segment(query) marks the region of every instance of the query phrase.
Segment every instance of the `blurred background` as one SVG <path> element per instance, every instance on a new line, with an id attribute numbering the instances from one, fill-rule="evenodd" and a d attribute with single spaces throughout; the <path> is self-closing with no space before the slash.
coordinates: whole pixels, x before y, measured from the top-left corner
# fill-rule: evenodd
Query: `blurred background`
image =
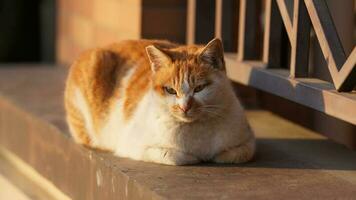
<path id="1" fill-rule="evenodd" d="M 30 62 L 53 63 L 70 63 L 84 49 L 101 46 L 125 39 L 153 38 L 158 39 L 166 39 L 180 43 L 187 43 L 187 12 L 188 0 L 34 0 L 30 1 L 22 0 L 0 0 L 0 19 L 2 24 L 0 34 L 0 62 Z M 347 55 L 350 53 L 355 43 L 355 0 L 338 1 L 334 0 L 327 0 L 333 18 Z M 214 37 L 216 0 L 196 0 L 195 43 L 205 43 Z M 238 33 L 238 14 L 239 0 L 224 0 L 222 4 L 222 15 L 221 36 L 224 42 L 225 51 L 236 52 Z M 265 0 L 258 0 L 258 12 L 261 17 L 254 21 L 261 26 L 260 32 L 256 37 L 260 44 L 258 49 L 262 49 L 263 20 Z M 318 44 L 313 42 L 312 46 L 318 50 Z M 285 32 L 280 40 L 287 40 Z M 324 79 L 328 79 L 328 73 L 324 74 Z M 286 54 L 286 62 L 288 62 L 288 54 Z M 262 53 L 256 52 L 257 56 Z M 317 50 L 313 53 L 318 54 Z"/>
<path id="2" fill-rule="evenodd" d="M 56 44 L 55 46 L 56 16 L 57 11 L 56 6 L 57 2 L 53 0 L 35 0 L 31 1 L 19 0 L 0 0 L 0 22 L 2 25 L 0 33 L 0 62 L 49 62 L 53 63 L 55 60 L 55 52 Z"/>

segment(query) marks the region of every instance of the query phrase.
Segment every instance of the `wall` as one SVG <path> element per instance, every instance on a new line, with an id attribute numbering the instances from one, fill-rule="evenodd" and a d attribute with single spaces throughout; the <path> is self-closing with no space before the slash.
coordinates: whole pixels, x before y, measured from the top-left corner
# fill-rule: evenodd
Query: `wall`
<path id="1" fill-rule="evenodd" d="M 67 64 L 72 62 L 80 53 L 86 49 L 105 45 L 124 39 L 136 39 L 140 38 L 141 30 L 141 0 L 58 0 L 57 3 L 57 48 L 57 62 Z"/>
<path id="2" fill-rule="evenodd" d="M 78 55 L 81 52 L 88 48 L 99 47 L 125 39 L 137 39 L 141 38 L 158 39 L 165 39 L 181 43 L 185 43 L 186 22 L 186 0 L 171 0 L 167 1 L 163 0 L 58 0 L 57 11 L 57 62 L 66 64 L 71 63 Z"/>

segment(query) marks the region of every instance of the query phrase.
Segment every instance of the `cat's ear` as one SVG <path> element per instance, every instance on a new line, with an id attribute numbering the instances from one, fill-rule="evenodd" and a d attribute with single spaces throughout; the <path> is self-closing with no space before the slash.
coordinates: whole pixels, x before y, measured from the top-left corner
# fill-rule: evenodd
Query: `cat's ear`
<path id="1" fill-rule="evenodd" d="M 170 57 L 168 55 L 158 48 L 152 45 L 148 46 L 147 45 L 146 50 L 147 54 L 150 61 L 152 71 L 155 72 L 159 70 L 159 68 L 163 67 L 168 66 L 170 65 L 172 61 Z"/>
<path id="2" fill-rule="evenodd" d="M 216 38 L 212 40 L 200 51 L 199 56 L 199 58 L 198 56 L 200 62 L 207 64 L 215 69 L 221 70 L 225 70 L 224 53 L 223 46 L 221 40 L 217 38 Z"/>

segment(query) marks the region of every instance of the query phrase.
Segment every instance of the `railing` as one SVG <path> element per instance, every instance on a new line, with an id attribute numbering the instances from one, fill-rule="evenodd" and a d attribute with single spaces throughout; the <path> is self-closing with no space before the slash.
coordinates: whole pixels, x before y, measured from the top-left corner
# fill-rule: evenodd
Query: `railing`
<path id="1" fill-rule="evenodd" d="M 356 47 L 354 47 L 350 55 L 346 57 L 328 7 L 325 0 L 263 0 L 265 5 L 263 11 L 260 5 L 261 1 L 255 0 L 240 0 L 236 5 L 239 15 L 238 26 L 237 54 L 227 54 L 226 58 L 228 74 L 232 80 L 281 96 L 356 125 L 356 93 L 352 91 L 356 85 Z M 310 38 L 312 27 L 319 43 L 332 79 L 332 83 L 310 77 L 309 62 Z M 199 17 L 199 6 L 204 1 L 196 0 L 188 0 L 187 23 L 187 43 L 199 43 L 199 34 L 197 34 L 200 25 L 197 21 Z M 224 38 L 224 28 L 226 21 L 222 20 L 226 7 L 222 5 L 227 1 L 215 0 L 214 12 L 215 20 L 213 24 L 215 37 Z M 284 27 L 290 47 L 288 69 L 283 69 L 281 61 L 287 56 L 282 48 L 282 28 Z M 258 57 L 258 46 L 255 35 L 263 32 L 262 56 Z M 264 26 L 256 20 L 260 17 L 260 12 L 264 12 Z M 233 31 L 235 27 L 227 31 Z"/>

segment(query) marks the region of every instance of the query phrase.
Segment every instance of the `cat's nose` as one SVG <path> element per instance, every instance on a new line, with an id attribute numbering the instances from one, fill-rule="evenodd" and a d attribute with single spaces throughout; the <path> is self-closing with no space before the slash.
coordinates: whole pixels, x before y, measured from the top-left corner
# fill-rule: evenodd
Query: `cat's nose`
<path id="1" fill-rule="evenodd" d="M 179 107 L 180 109 L 181 110 L 185 113 L 187 113 L 190 109 L 192 107 L 188 106 L 181 106 Z"/>
<path id="2" fill-rule="evenodd" d="M 185 113 L 186 113 L 190 110 L 192 106 L 192 102 L 193 102 L 191 98 L 184 104 L 179 106 L 180 110 L 181 110 Z"/>

